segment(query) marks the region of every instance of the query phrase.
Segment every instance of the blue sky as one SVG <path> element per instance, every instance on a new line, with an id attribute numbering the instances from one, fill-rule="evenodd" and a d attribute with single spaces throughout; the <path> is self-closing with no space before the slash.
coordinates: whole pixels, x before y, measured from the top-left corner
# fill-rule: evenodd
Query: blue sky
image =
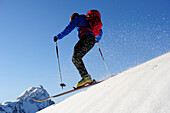
<path id="1" fill-rule="evenodd" d="M 101 13 L 102 16 L 104 36 L 99 43 L 111 74 L 116 74 L 161 55 L 170 51 L 170 1 L 168 0 L 112 0 L 88 0 L 84 1 L 76 0 L 70 0 L 64 1 L 60 0 L 27 0 L 29 1 L 17 0 L 13 1 L 7 0 L 0 0 L 0 84 L 0 102 L 7 101 L 13 101 L 28 87 L 41 85 L 52 95 L 72 88 L 80 79 L 78 72 L 72 63 L 71 59 L 74 46 L 78 40 L 77 31 L 75 30 L 58 42 L 61 67 L 63 79 L 67 86 L 63 91 L 59 85 L 60 83 L 55 50 L 55 44 L 53 41 L 52 37 L 62 31 L 69 22 L 70 15 L 75 12 L 82 14 L 86 14 L 89 9 L 98 9 Z M 95 46 L 83 59 L 89 72 L 94 78 L 98 80 L 107 76 L 107 72 L 98 51 L 97 46 Z"/>

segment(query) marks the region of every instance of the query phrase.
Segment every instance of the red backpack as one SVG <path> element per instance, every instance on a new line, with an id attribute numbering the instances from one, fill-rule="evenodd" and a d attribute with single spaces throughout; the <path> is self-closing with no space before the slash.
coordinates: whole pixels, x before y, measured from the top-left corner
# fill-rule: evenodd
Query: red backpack
<path id="1" fill-rule="evenodd" d="M 89 25 L 91 30 L 94 34 L 96 36 L 100 34 L 100 29 L 101 29 L 103 25 L 101 21 L 101 16 L 99 12 L 100 11 L 95 10 L 92 10 L 88 11 L 88 12 L 86 16 L 87 21 L 88 19 Z"/>

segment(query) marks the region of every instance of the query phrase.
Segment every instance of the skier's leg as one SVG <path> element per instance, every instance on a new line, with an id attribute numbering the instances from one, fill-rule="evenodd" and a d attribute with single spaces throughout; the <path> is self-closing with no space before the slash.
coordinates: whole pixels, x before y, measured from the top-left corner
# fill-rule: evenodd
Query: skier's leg
<path id="1" fill-rule="evenodd" d="M 85 34 L 87 35 L 83 35 L 75 46 L 74 48 L 74 52 L 72 58 L 72 62 L 73 62 L 75 66 L 78 70 L 82 78 L 85 74 L 86 76 L 88 73 L 86 69 L 82 59 L 84 55 L 92 49 L 95 43 L 95 38 L 90 34 Z"/>

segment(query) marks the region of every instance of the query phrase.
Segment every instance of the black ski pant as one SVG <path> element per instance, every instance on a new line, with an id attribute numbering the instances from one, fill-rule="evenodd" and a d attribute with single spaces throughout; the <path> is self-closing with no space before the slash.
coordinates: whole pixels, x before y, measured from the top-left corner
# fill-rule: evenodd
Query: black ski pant
<path id="1" fill-rule="evenodd" d="M 78 70 L 81 76 L 82 77 L 83 77 L 88 74 L 87 69 L 85 67 L 84 63 L 82 59 L 87 52 L 88 52 L 94 47 L 95 43 L 95 39 L 93 35 L 91 34 L 84 34 L 77 43 L 74 48 L 74 52 L 72 58 L 72 62 L 73 62 L 75 66 Z"/>

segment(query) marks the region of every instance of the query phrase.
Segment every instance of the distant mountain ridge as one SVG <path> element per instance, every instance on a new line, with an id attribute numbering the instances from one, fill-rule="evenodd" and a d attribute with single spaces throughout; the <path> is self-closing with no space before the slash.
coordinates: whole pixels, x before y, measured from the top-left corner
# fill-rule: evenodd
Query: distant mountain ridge
<path id="1" fill-rule="evenodd" d="M 6 102 L 0 103 L 0 113 L 34 113 L 43 109 L 55 103 L 53 102 L 55 101 L 48 100 L 50 101 L 41 102 L 41 103 L 33 101 L 36 99 L 43 99 L 49 97 L 49 95 L 47 91 L 40 85 L 39 87 L 31 87 L 29 88 L 25 91 L 18 97 L 16 101 L 12 102 Z"/>

